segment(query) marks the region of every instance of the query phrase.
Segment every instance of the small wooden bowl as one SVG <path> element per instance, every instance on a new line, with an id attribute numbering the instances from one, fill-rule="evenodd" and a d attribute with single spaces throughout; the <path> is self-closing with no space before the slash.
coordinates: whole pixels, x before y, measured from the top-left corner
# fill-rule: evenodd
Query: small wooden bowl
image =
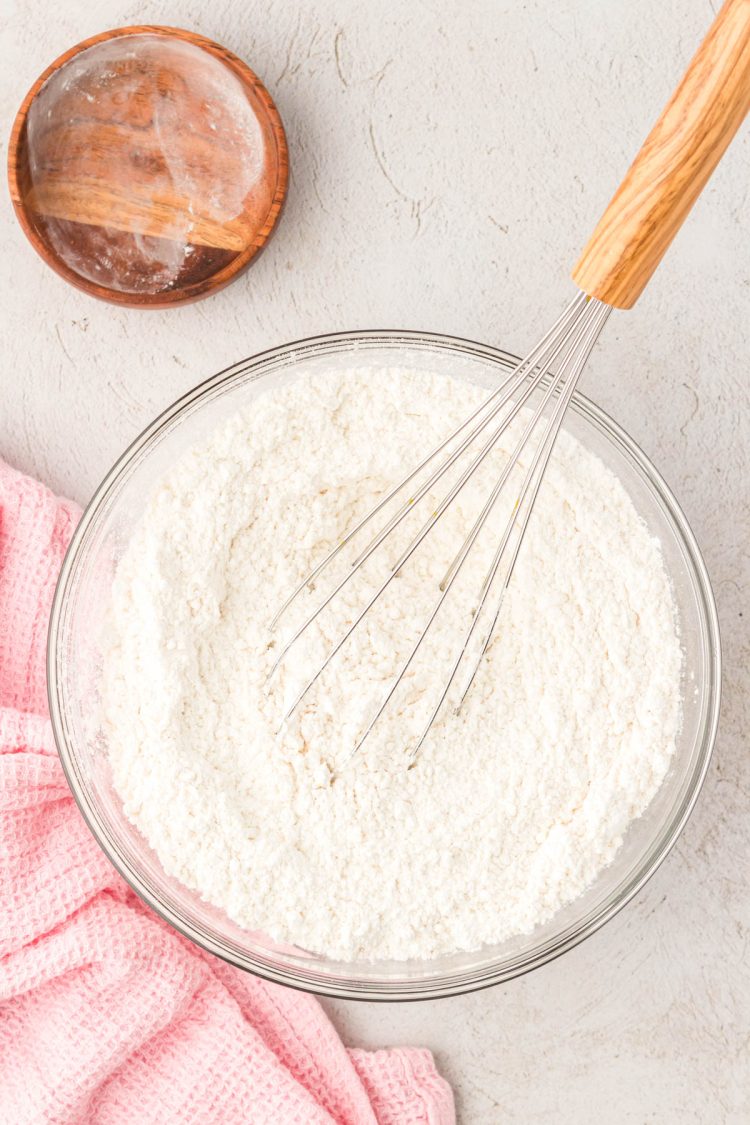
<path id="1" fill-rule="evenodd" d="M 276 107 L 261 81 L 241 60 L 221 46 L 192 32 L 160 26 L 135 26 L 110 31 L 86 40 L 59 57 L 35 82 L 16 115 L 9 144 L 9 189 L 19 222 L 38 254 L 67 281 L 97 298 L 127 306 L 166 308 L 210 295 L 237 277 L 265 246 L 279 218 L 288 183 L 288 155 L 284 129 Z"/>

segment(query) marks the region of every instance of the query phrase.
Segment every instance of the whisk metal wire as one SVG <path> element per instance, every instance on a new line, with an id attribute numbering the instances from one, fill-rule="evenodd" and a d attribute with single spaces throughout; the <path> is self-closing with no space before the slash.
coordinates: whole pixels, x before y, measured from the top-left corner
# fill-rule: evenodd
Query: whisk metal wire
<path id="1" fill-rule="evenodd" d="M 342 578 L 282 646 L 268 680 L 277 672 L 291 648 L 388 536 L 481 435 L 508 404 L 512 404 L 463 471 L 349 627 L 340 636 L 284 715 L 282 728 L 370 610 L 494 448 L 505 431 L 546 378 L 552 365 L 558 365 L 469 533 L 444 576 L 434 608 L 378 708 L 341 768 L 359 752 L 411 665 L 514 469 L 553 399 L 558 396 L 522 481 L 516 500 L 477 597 L 477 603 L 444 686 L 420 736 L 408 754 L 408 764 L 412 766 L 449 693 L 474 638 L 515 529 L 516 533 L 496 604 L 454 711 L 459 712 L 492 640 L 528 523 L 566 410 L 578 380 L 608 316 L 610 307 L 579 292 L 548 332 L 492 394 L 375 505 L 292 591 L 271 622 L 272 630 L 295 599 L 318 578 L 355 536 L 444 451 L 447 455 L 360 552 Z M 468 429 L 466 436 L 451 450 L 452 443 Z"/>

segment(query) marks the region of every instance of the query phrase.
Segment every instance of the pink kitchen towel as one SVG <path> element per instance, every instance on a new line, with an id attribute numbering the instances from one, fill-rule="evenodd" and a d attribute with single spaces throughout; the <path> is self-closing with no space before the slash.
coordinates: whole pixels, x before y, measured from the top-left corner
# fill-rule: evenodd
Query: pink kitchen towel
<path id="1" fill-rule="evenodd" d="M 246 1125 L 367 1125 L 451 1124 L 455 1119 L 452 1094 L 426 1049 L 400 1049 L 372 1052 L 345 1049 L 316 999 L 246 975 L 203 953 L 156 917 L 116 874 L 87 829 L 68 790 L 52 739 L 46 701 L 45 656 L 47 622 L 58 569 L 79 515 L 78 509 L 0 461 L 0 898 L 0 1116 L 4 1125 L 149 1125 L 155 1123 Z"/>

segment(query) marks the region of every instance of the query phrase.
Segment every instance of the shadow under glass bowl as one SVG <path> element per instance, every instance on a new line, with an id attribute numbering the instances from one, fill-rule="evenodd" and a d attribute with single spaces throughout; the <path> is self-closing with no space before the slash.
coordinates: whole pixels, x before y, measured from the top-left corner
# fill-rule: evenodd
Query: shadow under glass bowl
<path id="1" fill-rule="evenodd" d="M 474 952 L 462 952 L 425 961 L 339 962 L 315 953 L 279 945 L 261 933 L 247 931 L 164 872 L 155 853 L 125 815 L 111 780 L 105 733 L 98 718 L 102 664 L 99 646 L 111 595 L 112 577 L 156 480 L 192 445 L 238 410 L 251 410 L 255 397 L 310 372 L 399 367 L 434 372 L 491 388 L 517 363 L 515 357 L 494 348 L 446 336 L 395 331 L 335 334 L 286 345 L 238 363 L 192 390 L 157 418 L 119 459 L 95 493 L 72 540 L 61 571 L 51 614 L 48 655 L 49 702 L 54 733 L 68 782 L 89 827 L 114 865 L 144 901 L 179 931 L 210 952 L 250 972 L 279 983 L 335 997 L 376 1000 L 399 1000 L 443 997 L 497 984 L 544 964 L 579 943 L 609 919 L 643 886 L 673 845 L 688 818 L 706 773 L 717 729 L 720 697 L 720 643 L 716 610 L 704 562 L 686 520 L 668 487 L 643 453 L 606 414 L 581 395 L 574 396 L 564 427 L 616 473 L 653 536 L 659 540 L 673 589 L 684 655 L 682 725 L 669 773 L 645 813 L 631 825 L 614 860 L 586 892 L 532 932 Z"/>

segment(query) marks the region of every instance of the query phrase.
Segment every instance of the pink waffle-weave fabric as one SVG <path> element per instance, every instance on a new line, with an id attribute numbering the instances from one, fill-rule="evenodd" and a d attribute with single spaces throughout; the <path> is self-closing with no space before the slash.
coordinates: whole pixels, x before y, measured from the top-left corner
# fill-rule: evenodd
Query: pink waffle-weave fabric
<path id="1" fill-rule="evenodd" d="M 455 1119 L 451 1089 L 438 1074 L 429 1050 L 346 1050 L 316 999 L 247 975 L 200 951 L 157 918 L 121 880 L 89 833 L 68 790 L 54 746 L 46 702 L 45 653 L 48 617 L 58 569 L 79 515 L 78 509 L 0 461 L 0 982 L 0 1117 L 5 1125 L 213 1125 L 375 1125 L 451 1125 Z"/>

